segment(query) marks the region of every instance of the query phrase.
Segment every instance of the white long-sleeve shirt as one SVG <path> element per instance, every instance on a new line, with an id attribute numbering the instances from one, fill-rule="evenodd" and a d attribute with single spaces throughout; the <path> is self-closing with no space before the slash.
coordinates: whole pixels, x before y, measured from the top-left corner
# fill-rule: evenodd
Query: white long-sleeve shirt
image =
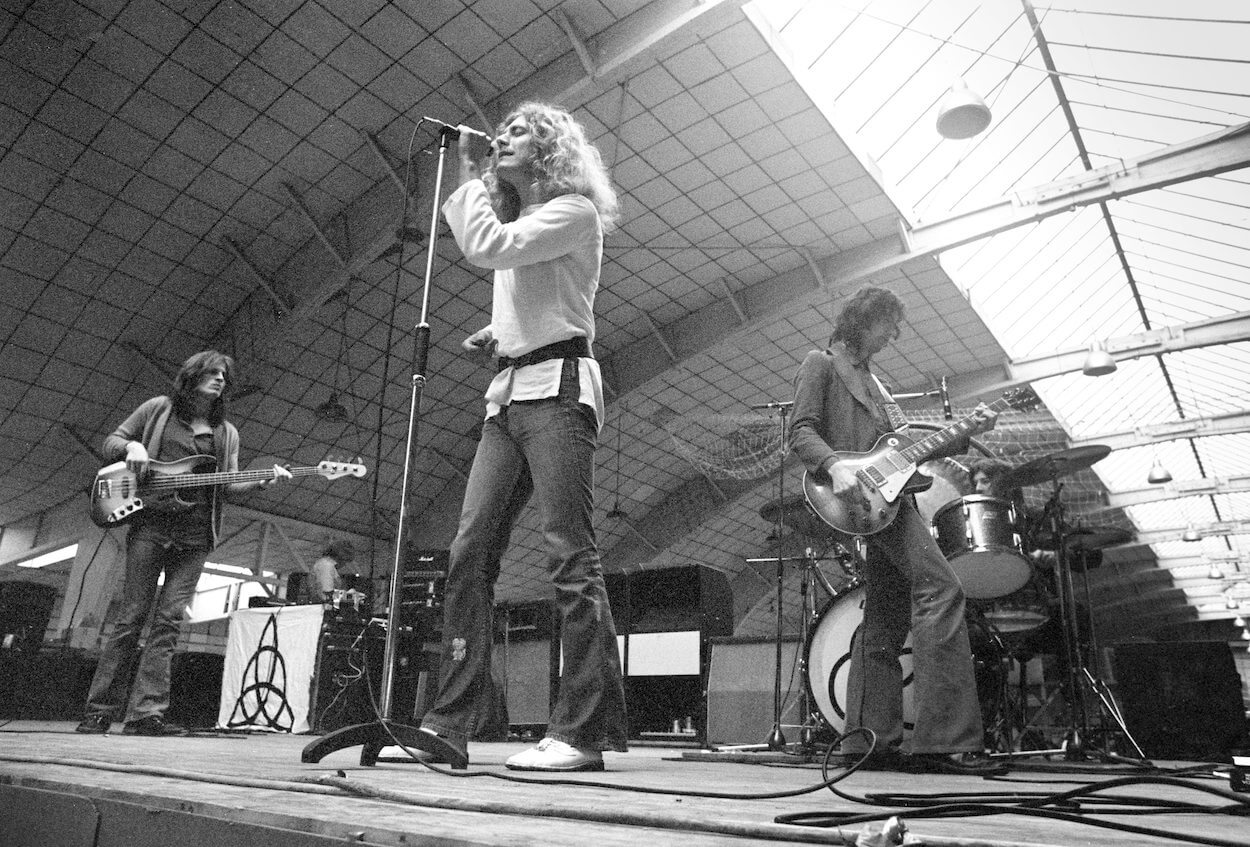
<path id="1" fill-rule="evenodd" d="M 593 204 L 582 195 L 568 194 L 523 209 L 517 221 L 501 224 L 492 207 L 483 181 L 471 179 L 451 194 L 443 205 L 443 212 L 466 259 L 477 266 L 494 270 L 491 328 L 499 355 L 514 358 L 554 342 L 580 336 L 593 343 L 595 331 L 593 308 L 600 272 L 603 240 L 601 221 Z M 508 368 L 497 375 L 486 392 L 488 418 L 512 401 L 547 398 L 557 395 L 563 359 L 554 359 L 519 368 Z M 594 409 L 600 426 L 604 417 L 601 374 L 594 358 L 579 358 L 580 401 Z"/>

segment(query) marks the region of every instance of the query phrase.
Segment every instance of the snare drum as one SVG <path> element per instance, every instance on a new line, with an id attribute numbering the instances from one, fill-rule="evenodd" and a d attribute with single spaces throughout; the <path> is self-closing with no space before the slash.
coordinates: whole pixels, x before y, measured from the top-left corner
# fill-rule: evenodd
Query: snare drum
<path id="1" fill-rule="evenodd" d="M 975 599 L 991 599 L 1005 596 L 1019 590 L 1028 582 L 1032 567 L 1023 552 L 1013 504 L 1003 499 L 981 495 L 969 495 L 945 504 L 934 516 L 931 530 L 939 548 L 947 558 L 960 581 L 967 597 Z"/>

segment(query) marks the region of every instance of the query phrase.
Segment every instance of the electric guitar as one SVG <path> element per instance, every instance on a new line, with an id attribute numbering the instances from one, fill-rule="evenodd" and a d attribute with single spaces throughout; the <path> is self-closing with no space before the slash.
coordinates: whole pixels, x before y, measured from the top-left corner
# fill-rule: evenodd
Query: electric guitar
<path id="1" fill-rule="evenodd" d="M 273 469 L 226 472 L 216 472 L 216 458 L 206 455 L 196 455 L 173 462 L 150 461 L 148 471 L 141 477 L 128 470 L 124 461 L 109 465 L 99 470 L 91 487 L 91 518 L 97 526 L 108 528 L 126 523 L 144 509 L 154 512 L 173 513 L 193 508 L 197 503 L 182 499 L 177 495 L 181 489 L 224 485 L 239 482 L 252 482 L 275 478 Z M 363 477 L 367 472 L 364 464 L 337 462 L 326 460 L 315 466 L 290 468 L 292 476 L 321 475 L 331 480 L 346 476 Z"/>
<path id="2" fill-rule="evenodd" d="M 899 495 L 925 490 L 933 484 L 932 477 L 918 471 L 917 466 L 973 431 L 979 418 L 975 413 L 915 442 L 907 434 L 894 432 L 883 434 L 869 452 L 837 451 L 838 463 L 853 470 L 858 482 L 857 490 L 840 497 L 832 491 L 832 480 L 818 481 L 810 471 L 804 473 L 803 486 L 806 501 L 818 517 L 834 529 L 850 535 L 872 535 L 887 527 L 897 515 Z M 1037 404 L 1038 399 L 1030 387 L 1010 390 L 988 407 L 999 412 L 1006 408 L 1024 410 Z"/>

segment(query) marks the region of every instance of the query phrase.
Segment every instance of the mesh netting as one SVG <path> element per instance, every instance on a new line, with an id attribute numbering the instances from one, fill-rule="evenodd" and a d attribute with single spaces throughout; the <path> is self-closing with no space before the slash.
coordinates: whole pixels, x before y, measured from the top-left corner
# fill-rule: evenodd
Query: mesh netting
<path id="1" fill-rule="evenodd" d="M 781 446 L 781 431 L 779 421 L 757 414 L 710 414 L 697 416 L 678 416 L 664 424 L 676 450 L 698 470 L 714 479 L 734 479 L 747 481 L 761 478 L 776 470 Z"/>
<path id="2" fill-rule="evenodd" d="M 776 472 L 781 442 L 779 419 L 756 413 L 736 414 L 679 415 L 663 424 L 678 452 L 701 472 L 714 479 L 756 480 Z M 956 497 L 972 492 L 966 472 L 975 459 L 990 454 L 1013 466 L 1066 450 L 1071 442 L 1061 426 L 1045 411 L 1022 412 L 1010 410 L 1000 413 L 995 429 L 977 436 L 975 441 L 984 448 L 950 460 L 928 463 L 925 470 L 945 477 L 950 485 L 937 488 L 930 497 Z M 1105 502 L 1105 488 L 1093 470 L 1084 469 L 1062 477 L 1064 505 L 1074 510 L 1093 509 Z M 904 410 L 909 421 L 920 430 L 920 436 L 949 425 L 939 410 Z M 1041 509 L 1053 492 L 1048 483 L 1026 486 L 1022 492 L 1027 509 Z M 955 420 L 972 413 L 970 408 L 953 410 Z"/>

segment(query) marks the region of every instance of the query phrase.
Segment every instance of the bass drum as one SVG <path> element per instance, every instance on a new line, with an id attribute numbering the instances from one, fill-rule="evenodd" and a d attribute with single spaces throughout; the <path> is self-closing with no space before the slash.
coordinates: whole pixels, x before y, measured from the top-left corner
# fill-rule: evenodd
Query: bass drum
<path id="1" fill-rule="evenodd" d="M 851 581 L 830 601 L 820 615 L 809 639 L 807 662 L 807 683 L 814 702 L 825 721 L 837 733 L 843 733 L 846 725 L 847 686 L 853 645 L 862 625 L 865 590 L 861 582 Z M 910 733 L 913 717 L 911 636 L 909 632 L 901 659 L 904 677 L 903 706 L 905 736 Z"/>
<path id="2" fill-rule="evenodd" d="M 826 606 L 819 616 L 809 639 L 806 668 L 808 690 L 824 722 L 837 734 L 845 732 L 848 679 L 853 645 L 860 634 L 866 590 L 861 582 L 853 579 Z M 974 666 L 974 673 L 983 722 L 987 729 L 994 724 L 1003 707 L 1006 676 L 1002 642 L 979 621 L 970 618 L 968 628 Z M 914 723 L 912 637 L 909 632 L 902 651 L 904 740 L 909 738 Z"/>

